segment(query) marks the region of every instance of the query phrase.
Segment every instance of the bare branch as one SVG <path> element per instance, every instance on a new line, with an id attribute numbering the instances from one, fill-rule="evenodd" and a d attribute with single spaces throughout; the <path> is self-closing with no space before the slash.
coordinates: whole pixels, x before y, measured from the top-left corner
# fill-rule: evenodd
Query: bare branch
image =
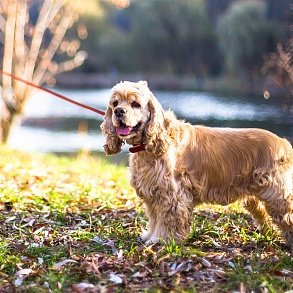
<path id="1" fill-rule="evenodd" d="M 27 7 L 28 3 L 27 0 L 21 0 L 23 1 L 18 1 L 17 10 L 17 14 L 15 30 L 15 63 L 14 61 L 15 73 L 18 75 L 22 75 L 24 71 L 25 61 L 28 52 L 28 48 L 25 42 L 25 26 L 27 23 Z M 25 89 L 25 85 L 22 83 L 15 81 L 15 94 L 20 97 L 24 95 Z"/>
<path id="2" fill-rule="evenodd" d="M 33 82 L 39 84 L 41 81 L 44 74 L 48 68 L 48 67 L 61 43 L 67 30 L 70 26 L 74 17 L 74 12 L 71 6 L 67 5 L 62 18 L 61 18 L 60 22 L 57 26 L 55 31 L 53 32 L 53 36 L 51 41 L 44 54 L 43 55 L 42 59 L 34 73 Z"/>
<path id="3" fill-rule="evenodd" d="M 58 13 L 64 6 L 65 5 L 70 1 L 68 0 L 58 0 L 56 1 L 55 2 L 53 7 L 52 5 L 52 8 L 50 12 L 48 17 L 46 26 L 48 27 L 54 23 L 53 21 L 56 16 Z"/>
<path id="4" fill-rule="evenodd" d="M 79 51 L 75 56 L 75 57 L 69 60 L 59 63 L 60 64 L 54 63 L 53 66 L 49 66 L 52 68 L 48 68 L 48 71 L 44 74 L 40 83 L 42 84 L 46 82 L 51 79 L 58 74 L 65 72 L 70 71 L 82 65 L 84 61 L 87 57 L 87 53 L 84 51 Z"/>
<path id="5" fill-rule="evenodd" d="M 47 27 L 47 23 L 53 3 L 52 0 L 45 0 L 41 8 L 37 22 L 34 32 L 30 47 L 27 61 L 25 67 L 25 73 L 24 75 L 27 80 L 31 81 L 32 79 L 35 66 L 38 57 L 38 53 L 40 49 L 45 31 Z"/>
<path id="6" fill-rule="evenodd" d="M 6 20 L 2 17 L 4 16 L 0 15 L 0 30 L 4 35 L 6 24 Z"/>
<path id="7" fill-rule="evenodd" d="M 3 70 L 8 72 L 12 72 L 13 59 L 14 47 L 14 37 L 16 17 L 16 3 L 15 1 L 11 1 L 10 5 L 8 5 L 7 16 L 7 23 L 5 31 L 5 33 L 4 54 L 5 58 L 3 58 Z M 10 100 L 12 99 L 11 95 L 7 93 L 9 92 L 7 91 L 11 91 L 12 86 L 12 82 L 11 77 L 2 75 L 2 84 L 3 86 L 2 91 L 2 95 L 7 105 L 13 102 Z"/>

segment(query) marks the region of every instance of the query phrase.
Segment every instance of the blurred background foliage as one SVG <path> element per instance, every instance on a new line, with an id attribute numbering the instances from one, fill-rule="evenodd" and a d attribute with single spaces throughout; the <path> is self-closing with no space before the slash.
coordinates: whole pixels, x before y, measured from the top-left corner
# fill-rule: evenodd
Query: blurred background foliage
<path id="1" fill-rule="evenodd" d="M 88 59 L 80 70 L 87 72 L 121 72 L 125 73 L 144 72 L 167 74 L 176 74 L 193 75 L 197 77 L 217 76 L 225 74 L 237 75 L 242 78 L 252 75 L 259 75 L 264 62 L 264 56 L 271 52 L 275 51 L 278 43 L 286 43 L 292 36 L 292 5 L 289 0 L 194 0 L 147 0 L 119 1 L 85 0 L 86 8 L 81 17 L 81 21 L 87 28 L 89 37 L 82 44 L 83 49 L 88 52 Z M 118 8 L 112 3 L 117 4 L 125 3 L 125 8 Z"/>
<path id="2" fill-rule="evenodd" d="M 270 72 L 265 64 L 270 54 L 276 52 L 278 44 L 283 44 L 285 50 L 292 54 L 290 44 L 293 33 L 293 5 L 290 0 L 130 0 L 93 0 L 71 1 L 63 1 L 78 5 L 77 12 L 79 19 L 75 21 L 74 27 L 66 35 L 53 61 L 61 62 L 74 56 L 78 51 L 86 52 L 87 60 L 76 71 L 80 73 L 78 77 L 62 78 L 56 78 L 60 86 L 111 86 L 119 74 L 129 74 L 155 80 L 167 76 L 166 87 L 175 88 L 170 81 L 170 76 L 178 76 L 185 77 L 182 88 L 189 87 L 192 83 L 191 89 L 220 90 L 223 80 L 227 89 L 253 88 L 264 82 L 273 83 L 264 75 Z M 37 18 L 42 0 L 32 0 L 30 6 L 30 17 L 32 21 Z M 104 74 L 105 78 L 113 78 L 107 83 L 100 82 L 95 79 L 87 79 L 86 74 Z M 45 43 L 51 36 L 44 36 Z M 49 81 L 55 85 L 55 78 Z M 206 85 L 201 88 L 202 83 Z M 78 36 L 76 41 L 76 31 Z M 265 83 L 262 88 L 266 87 Z"/>
<path id="3" fill-rule="evenodd" d="M 275 70 L 274 66 L 280 68 L 284 67 L 280 62 L 275 66 L 270 58 L 271 54 L 278 53 L 278 45 L 282 44 L 283 51 L 289 54 L 289 67 L 292 67 L 293 5 L 290 0 L 101 0 L 86 0 L 78 1 L 68 0 L 63 2 L 78 4 L 77 12 L 78 16 L 72 29 L 67 32 L 53 61 L 59 63 L 75 56 L 79 51 L 83 52 L 84 63 L 72 74 L 60 75 L 57 79 L 58 86 L 73 87 L 109 87 L 122 79 L 148 79 L 151 85 L 158 88 L 201 90 L 232 93 L 261 94 L 265 89 L 284 84 L 284 76 L 288 85 L 288 69 L 283 70 L 280 80 L 280 70 Z M 32 0 L 30 6 L 30 19 L 36 19 L 39 12 L 40 3 L 44 0 Z M 49 81 L 49 85 L 55 85 L 55 73 Z M 72 70 L 72 66 L 67 66 L 63 71 Z M 51 38 L 45 35 L 43 44 Z M 274 81 L 277 74 L 278 84 Z M 293 82 L 289 76 L 289 85 Z M 177 84 L 180 76 L 180 86 Z M 58 0 L 51 0 L 52 4 Z M 90 74 L 94 78 L 87 78 Z"/>

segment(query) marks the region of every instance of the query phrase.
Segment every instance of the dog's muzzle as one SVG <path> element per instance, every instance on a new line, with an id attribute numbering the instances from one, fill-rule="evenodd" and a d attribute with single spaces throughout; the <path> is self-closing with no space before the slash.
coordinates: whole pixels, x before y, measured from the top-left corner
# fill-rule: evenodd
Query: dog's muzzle
<path id="1" fill-rule="evenodd" d="M 117 107 L 116 109 L 115 107 L 114 113 L 117 118 L 122 118 L 127 112 L 127 110 L 123 108 L 119 107 Z"/>

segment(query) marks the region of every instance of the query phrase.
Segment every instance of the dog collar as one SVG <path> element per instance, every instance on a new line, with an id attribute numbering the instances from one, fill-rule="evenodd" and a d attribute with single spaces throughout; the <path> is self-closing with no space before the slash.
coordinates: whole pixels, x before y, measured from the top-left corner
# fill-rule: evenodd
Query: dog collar
<path id="1" fill-rule="evenodd" d="M 144 143 L 140 143 L 142 144 L 135 145 L 129 148 L 129 150 L 131 153 L 135 153 L 140 151 L 144 151 L 146 146 Z"/>

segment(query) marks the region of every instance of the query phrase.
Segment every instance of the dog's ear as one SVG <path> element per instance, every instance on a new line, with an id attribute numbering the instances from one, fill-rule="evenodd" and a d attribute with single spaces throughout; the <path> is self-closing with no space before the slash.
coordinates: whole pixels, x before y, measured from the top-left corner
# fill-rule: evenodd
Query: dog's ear
<path id="1" fill-rule="evenodd" d="M 158 157 L 165 153 L 170 143 L 170 138 L 168 134 L 167 128 L 169 123 L 165 118 L 165 113 L 161 105 L 153 94 L 151 92 L 150 98 L 148 103 L 148 107 L 150 112 L 150 120 L 147 125 L 145 135 L 146 133 L 146 151 L 153 154 Z"/>
<path id="2" fill-rule="evenodd" d="M 101 124 L 101 128 L 102 132 L 106 137 L 106 143 L 104 146 L 104 148 L 106 155 L 112 155 L 121 152 L 121 148 L 123 141 L 117 136 L 115 128 L 112 122 L 112 110 L 108 105 L 108 107 L 105 114 L 103 123 Z"/>

